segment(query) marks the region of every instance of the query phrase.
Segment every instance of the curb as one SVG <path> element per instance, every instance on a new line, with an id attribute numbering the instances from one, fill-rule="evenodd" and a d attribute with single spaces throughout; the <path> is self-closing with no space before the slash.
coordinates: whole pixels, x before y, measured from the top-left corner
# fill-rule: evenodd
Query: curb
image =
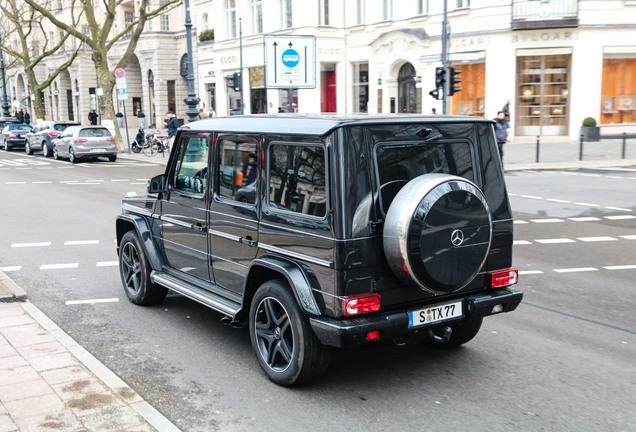
<path id="1" fill-rule="evenodd" d="M 21 302 L 25 302 L 27 298 L 26 292 L 3 272 L 0 270 L 0 303 Z"/>

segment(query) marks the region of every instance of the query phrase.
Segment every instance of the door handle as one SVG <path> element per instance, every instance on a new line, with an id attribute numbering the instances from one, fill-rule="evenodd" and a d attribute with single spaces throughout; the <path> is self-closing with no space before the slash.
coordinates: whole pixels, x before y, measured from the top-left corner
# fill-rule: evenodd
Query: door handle
<path id="1" fill-rule="evenodd" d="M 257 245 L 257 241 L 253 240 L 251 236 L 247 236 L 246 237 L 242 237 L 239 241 L 243 244 L 245 244 L 251 247 L 255 247 Z"/>
<path id="2" fill-rule="evenodd" d="M 199 232 L 204 232 L 208 229 L 205 226 L 200 223 L 198 223 L 194 225 L 194 229 L 198 231 Z"/>

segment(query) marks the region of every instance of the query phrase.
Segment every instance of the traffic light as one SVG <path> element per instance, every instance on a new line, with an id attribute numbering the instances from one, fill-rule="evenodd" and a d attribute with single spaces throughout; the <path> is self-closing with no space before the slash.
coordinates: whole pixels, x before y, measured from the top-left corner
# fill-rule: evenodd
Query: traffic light
<path id="1" fill-rule="evenodd" d="M 462 71 L 453 67 L 449 67 L 449 77 L 450 81 L 449 86 L 449 95 L 451 96 L 455 93 L 459 92 L 463 89 L 459 85 L 462 80 L 460 76 Z"/>
<path id="2" fill-rule="evenodd" d="M 442 67 L 436 67 L 435 74 L 435 84 L 436 88 L 428 93 L 434 98 L 438 100 L 442 98 L 443 91 L 445 83 L 445 69 Z"/>
<path id="3" fill-rule="evenodd" d="M 241 81 L 241 74 L 237 72 L 234 72 L 232 76 L 228 76 L 227 79 L 227 87 L 231 88 L 235 91 L 240 91 L 242 82 Z"/>

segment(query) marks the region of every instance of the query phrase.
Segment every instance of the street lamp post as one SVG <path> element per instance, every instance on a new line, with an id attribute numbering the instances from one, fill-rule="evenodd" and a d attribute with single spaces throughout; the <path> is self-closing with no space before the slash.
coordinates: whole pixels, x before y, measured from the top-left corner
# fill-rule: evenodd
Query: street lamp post
<path id="1" fill-rule="evenodd" d="M 11 115 L 9 111 L 10 106 L 8 102 L 6 82 L 5 69 L 4 58 L 2 49 L 0 47 L 0 67 L 2 82 L 3 97 L 2 108 L 3 116 L 7 117 Z M 0 35 L 0 46 L 2 40 Z"/>
<path id="2" fill-rule="evenodd" d="M 189 0 L 185 0 L 186 14 L 185 21 L 187 48 L 187 68 L 188 96 L 183 100 L 188 107 L 186 113 L 190 122 L 197 120 L 198 114 L 197 106 L 201 100 L 196 97 L 194 89 L 194 79 L 192 55 L 192 49 L 191 32 L 192 24 L 190 14 Z"/>

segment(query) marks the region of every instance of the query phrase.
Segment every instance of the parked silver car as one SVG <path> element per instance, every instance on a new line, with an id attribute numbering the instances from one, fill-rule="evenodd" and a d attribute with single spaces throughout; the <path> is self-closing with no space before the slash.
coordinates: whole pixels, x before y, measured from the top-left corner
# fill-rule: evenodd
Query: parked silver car
<path id="1" fill-rule="evenodd" d="M 82 159 L 91 159 L 99 157 L 107 157 L 109 161 L 114 162 L 117 158 L 117 148 L 114 139 L 108 129 L 102 126 L 69 126 L 62 134 L 59 139 L 55 140 L 53 144 L 53 156 L 55 159 L 68 158 L 71 163 L 76 163 Z"/>
<path id="2" fill-rule="evenodd" d="M 26 135 L 25 152 L 30 155 L 35 151 L 41 151 L 45 157 L 50 157 L 52 154 L 53 142 L 60 137 L 60 136 L 67 127 L 76 125 L 79 126 L 79 123 L 71 121 L 41 121 L 36 126 L 32 132 Z"/>

